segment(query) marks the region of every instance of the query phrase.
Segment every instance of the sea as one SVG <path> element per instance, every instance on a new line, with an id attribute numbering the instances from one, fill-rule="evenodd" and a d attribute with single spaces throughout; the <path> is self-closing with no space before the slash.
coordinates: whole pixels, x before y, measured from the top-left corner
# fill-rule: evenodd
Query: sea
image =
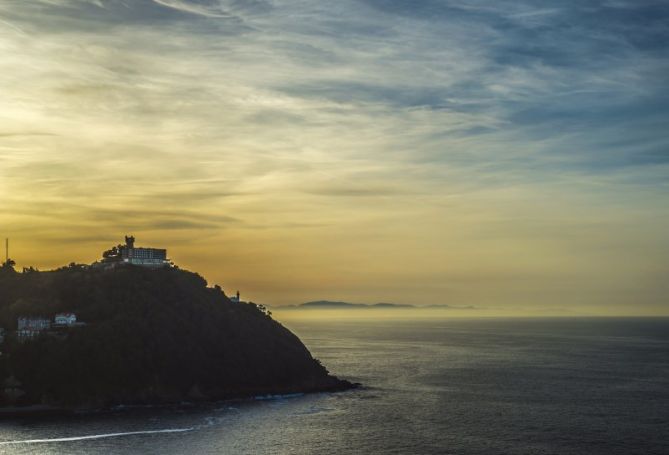
<path id="1" fill-rule="evenodd" d="M 311 320 L 286 323 L 333 374 L 363 384 L 360 389 L 343 392 L 282 396 L 260 396 L 253 399 L 197 405 L 185 403 L 170 407 L 118 408 L 108 413 L 89 413 L 66 417 L 20 418 L 0 421 L 0 454 L 478 454 L 641 454 L 669 455 L 669 318 L 594 318 L 444 319 L 430 320 Z"/>

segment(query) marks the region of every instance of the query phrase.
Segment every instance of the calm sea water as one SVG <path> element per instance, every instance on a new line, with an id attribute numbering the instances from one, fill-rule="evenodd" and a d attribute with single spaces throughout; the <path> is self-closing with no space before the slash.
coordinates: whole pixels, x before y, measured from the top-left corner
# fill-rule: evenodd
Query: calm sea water
<path id="1" fill-rule="evenodd" d="M 304 322 L 287 324 L 334 374 L 365 384 L 365 389 L 335 394 L 320 394 L 224 403 L 188 408 L 126 410 L 104 415 L 88 415 L 62 419 L 0 421 L 0 453 L 141 454 L 551 454 L 669 454 L 669 319 L 481 319 L 477 320 L 437 320 L 426 322 Z"/>

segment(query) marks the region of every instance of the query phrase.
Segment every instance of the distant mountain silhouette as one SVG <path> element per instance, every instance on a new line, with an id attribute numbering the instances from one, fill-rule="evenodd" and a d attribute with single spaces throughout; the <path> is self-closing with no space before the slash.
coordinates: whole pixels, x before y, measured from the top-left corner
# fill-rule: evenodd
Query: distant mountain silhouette
<path id="1" fill-rule="evenodd" d="M 371 307 L 378 308 L 413 308 L 417 307 L 415 305 L 407 304 L 384 303 L 383 303 L 382 301 L 382 303 L 378 303 L 371 305 Z"/>
<path id="2" fill-rule="evenodd" d="M 315 301 L 307 302 L 297 306 L 297 308 L 307 309 L 328 308 L 364 309 L 377 308 L 413 308 L 413 305 L 405 304 L 383 303 L 369 304 L 353 303 L 338 301 L 332 301 L 322 300 L 320 301 Z"/>
<path id="3" fill-rule="evenodd" d="M 292 305 L 277 307 L 275 308 L 288 309 L 391 309 L 414 308 L 428 308 L 409 304 L 390 303 L 384 302 L 372 304 L 354 303 L 339 301 L 320 300 L 318 301 L 312 301 L 296 305 Z M 450 306 L 443 304 L 445 305 L 430 305 L 431 308 L 447 308 Z"/>

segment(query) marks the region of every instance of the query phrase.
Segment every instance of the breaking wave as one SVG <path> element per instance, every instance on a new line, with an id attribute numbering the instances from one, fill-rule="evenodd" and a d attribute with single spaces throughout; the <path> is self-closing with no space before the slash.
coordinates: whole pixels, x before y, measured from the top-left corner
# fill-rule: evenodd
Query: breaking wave
<path id="1" fill-rule="evenodd" d="M 192 427 L 190 428 L 177 428 L 173 429 L 151 430 L 128 432 L 111 433 L 92 435 L 43 439 L 18 440 L 12 441 L 0 441 L 0 445 L 32 444 L 41 443 L 50 443 L 65 442 L 100 439 L 137 435 L 156 434 L 165 433 L 180 433 L 192 431 L 196 428 Z"/>

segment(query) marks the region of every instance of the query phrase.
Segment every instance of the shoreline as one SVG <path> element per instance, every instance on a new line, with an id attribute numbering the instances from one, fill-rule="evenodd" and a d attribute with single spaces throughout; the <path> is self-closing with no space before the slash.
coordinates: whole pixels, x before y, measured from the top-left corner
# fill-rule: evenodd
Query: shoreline
<path id="1" fill-rule="evenodd" d="M 220 398 L 172 401 L 140 402 L 134 403 L 118 403 L 100 407 L 90 406 L 57 406 L 41 404 L 37 404 L 22 406 L 10 406 L 0 407 L 0 420 L 29 417 L 63 417 L 87 414 L 102 414 L 153 408 L 167 408 L 171 407 L 182 408 L 238 401 L 261 401 L 285 398 L 291 398 L 309 394 L 326 393 L 337 393 L 349 391 L 361 388 L 362 384 L 336 378 L 338 382 L 336 385 L 319 388 L 307 388 L 303 390 L 296 389 L 282 390 L 265 390 L 250 394 L 242 393 L 233 393 Z"/>

